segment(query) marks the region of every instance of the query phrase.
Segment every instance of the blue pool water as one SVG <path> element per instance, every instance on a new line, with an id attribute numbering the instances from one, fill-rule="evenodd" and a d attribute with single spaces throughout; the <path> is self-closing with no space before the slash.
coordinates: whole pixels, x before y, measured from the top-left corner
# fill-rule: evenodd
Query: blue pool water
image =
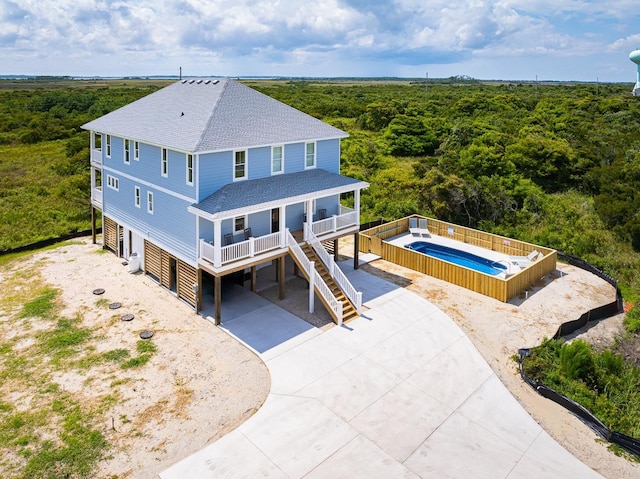
<path id="1" fill-rule="evenodd" d="M 507 271 L 507 266 L 505 265 L 467 252 L 442 245 L 430 243 L 422 241 L 418 241 L 404 246 L 412 250 L 417 251 L 432 257 L 453 263 L 462 266 L 473 269 L 480 272 L 494 276 Z"/>

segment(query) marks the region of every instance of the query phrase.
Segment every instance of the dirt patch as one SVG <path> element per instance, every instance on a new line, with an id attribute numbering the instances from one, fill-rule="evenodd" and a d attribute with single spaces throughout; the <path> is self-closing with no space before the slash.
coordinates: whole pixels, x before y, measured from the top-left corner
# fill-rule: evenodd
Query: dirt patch
<path id="1" fill-rule="evenodd" d="M 83 367 L 52 368 L 48 377 L 83 404 L 96 405 L 96 426 L 112 445 L 107 457 L 100 464 L 94 478 L 149 478 L 210 443 L 236 427 L 254 414 L 267 397 L 270 387 L 269 373 L 263 362 L 253 353 L 223 331 L 196 314 L 191 308 L 142 274 L 129 274 L 121 259 L 110 253 L 100 254 L 100 246 L 90 244 L 90 239 L 27 257 L 2 272 L 4 279 L 39 273 L 47 284 L 60 291 L 59 300 L 64 306 L 59 316 L 82 319 L 78 326 L 91 331 L 91 338 L 78 357 L 88 363 Z M 27 350 L 33 343 L 32 335 L 48 326 L 45 321 L 24 319 L 19 335 L 11 324 L 20 308 L 10 307 L 0 312 L 0 337 L 3 342 L 14 341 L 18 351 Z M 106 352 L 126 351 L 129 358 L 136 357 L 140 331 L 154 330 L 153 342 L 155 349 L 147 363 L 140 367 L 124 369 L 117 363 L 91 363 L 91 358 Z M 28 407 L 33 404 L 23 382 L 17 395 L 12 380 L 0 385 L 0 396 L 17 408 Z M 127 313 L 135 315 L 132 321 L 122 321 L 121 316 Z M 22 287 L 18 284 L 9 294 L 20 295 Z M 108 305 L 120 301 L 121 309 L 110 310 Z M 91 292 L 104 287 L 105 294 L 98 296 Z"/>

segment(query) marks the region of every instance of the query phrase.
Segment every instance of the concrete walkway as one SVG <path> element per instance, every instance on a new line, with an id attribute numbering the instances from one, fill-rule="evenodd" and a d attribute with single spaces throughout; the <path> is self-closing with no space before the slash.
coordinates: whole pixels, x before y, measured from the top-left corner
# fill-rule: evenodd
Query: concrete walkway
<path id="1" fill-rule="evenodd" d="M 362 317 L 342 327 L 335 327 L 323 332 L 256 295 L 239 289 L 235 310 L 229 310 L 223 327 L 258 353 L 271 371 L 272 389 L 261 410 L 234 431 L 161 473 L 161 479 L 206 478 L 364 478 L 445 478 L 538 479 L 542 478 L 585 479 L 602 477 L 577 460 L 543 431 L 505 388 L 470 341 L 450 318 L 421 297 L 366 273 L 352 270 L 348 276 L 363 294 L 367 310 Z"/>

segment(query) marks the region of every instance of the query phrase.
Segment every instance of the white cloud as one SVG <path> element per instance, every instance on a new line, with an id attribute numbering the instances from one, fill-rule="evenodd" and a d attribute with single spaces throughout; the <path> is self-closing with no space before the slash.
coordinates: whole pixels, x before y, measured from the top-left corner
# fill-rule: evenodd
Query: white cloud
<path id="1" fill-rule="evenodd" d="M 627 51 L 640 45 L 636 2 L 631 0 L 611 0 L 605 3 L 582 0 L 325 0 L 89 0 L 0 0 L 0 73 L 72 74 L 79 75 L 107 74 L 124 75 L 175 73 L 179 64 L 188 65 L 193 74 L 205 74 L 213 70 L 221 74 L 237 75 L 248 74 L 365 75 L 372 71 L 421 72 L 426 66 L 441 65 L 443 70 L 468 67 L 471 76 L 480 76 L 491 61 L 494 71 L 526 66 L 527 62 L 555 66 L 558 79 L 567 74 L 586 75 L 598 54 L 604 56 L 598 63 L 613 77 L 611 55 L 620 56 L 619 71 L 624 72 Z M 562 58 L 583 59 L 584 67 L 564 72 Z"/>

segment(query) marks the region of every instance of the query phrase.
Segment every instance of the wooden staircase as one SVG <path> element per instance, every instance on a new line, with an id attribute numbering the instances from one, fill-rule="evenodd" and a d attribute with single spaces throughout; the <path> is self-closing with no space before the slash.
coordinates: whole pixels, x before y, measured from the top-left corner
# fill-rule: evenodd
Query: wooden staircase
<path id="1" fill-rule="evenodd" d="M 331 290 L 336 299 L 342 303 L 343 307 L 343 323 L 356 318 L 359 316 L 356 308 L 346 296 L 342 290 L 334 280 L 322 261 L 317 255 L 309 243 L 303 243 L 301 248 L 309 260 L 314 262 L 317 271 Z"/>

